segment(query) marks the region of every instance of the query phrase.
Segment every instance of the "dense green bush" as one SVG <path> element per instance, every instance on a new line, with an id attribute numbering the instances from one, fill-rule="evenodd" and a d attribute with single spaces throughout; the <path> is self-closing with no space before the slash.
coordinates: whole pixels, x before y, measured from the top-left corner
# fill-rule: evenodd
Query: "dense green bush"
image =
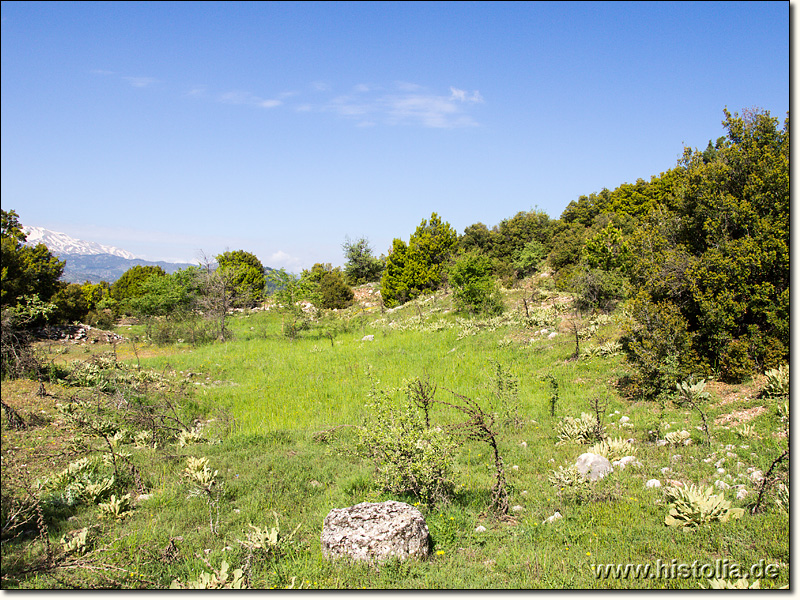
<path id="1" fill-rule="evenodd" d="M 348 283 L 351 285 L 360 285 L 365 283 L 376 282 L 380 280 L 384 265 L 382 260 L 375 257 L 367 239 L 363 237 L 355 241 L 351 241 L 348 237 L 342 247 L 345 253 L 346 263 L 344 267 L 344 273 Z"/>
<path id="2" fill-rule="evenodd" d="M 499 288 L 494 278 L 493 273 L 492 261 L 484 255 L 471 252 L 458 257 L 449 269 L 449 281 L 453 289 L 453 297 L 458 310 L 474 314 L 497 314 L 504 310 Z"/>
<path id="3" fill-rule="evenodd" d="M 457 447 L 455 440 L 439 427 L 428 427 L 425 416 L 409 402 L 403 407 L 398 406 L 382 392 L 375 392 L 371 402 L 368 406 L 366 423 L 359 429 L 358 455 L 374 460 L 377 471 L 377 482 L 382 490 L 396 494 L 411 494 L 427 505 L 433 505 L 449 498 L 454 490 L 453 471 L 454 454 Z"/>
<path id="4" fill-rule="evenodd" d="M 445 268 L 457 246 L 458 235 L 449 223 L 443 221 L 436 213 L 432 213 L 430 221 L 423 220 L 411 236 L 407 246 L 401 239 L 393 239 L 393 247 L 387 259 L 381 283 L 381 294 L 386 306 L 393 307 L 415 298 L 424 292 L 437 289 L 442 282 Z"/>
<path id="5" fill-rule="evenodd" d="M 328 309 L 343 309 L 353 304 L 354 299 L 354 292 L 346 282 L 340 270 L 336 268 L 323 276 L 319 284 L 319 293 L 321 300 L 321 307 Z"/>

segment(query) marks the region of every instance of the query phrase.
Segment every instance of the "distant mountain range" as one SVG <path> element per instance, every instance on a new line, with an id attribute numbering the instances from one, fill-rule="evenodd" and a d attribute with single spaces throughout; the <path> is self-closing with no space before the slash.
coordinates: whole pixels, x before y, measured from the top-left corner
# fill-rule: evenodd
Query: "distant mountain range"
<path id="1" fill-rule="evenodd" d="M 66 234 L 37 227 L 24 226 L 23 229 L 27 237 L 26 244 L 34 246 L 40 243 L 44 244 L 52 254 L 67 262 L 61 280 L 71 283 L 83 283 L 87 281 L 94 283 L 102 281 L 113 283 L 128 269 L 136 265 L 159 265 L 165 272 L 170 273 L 193 265 L 189 263 L 173 263 L 161 261 L 153 262 L 142 259 L 127 251 L 111 246 L 75 239 Z"/>

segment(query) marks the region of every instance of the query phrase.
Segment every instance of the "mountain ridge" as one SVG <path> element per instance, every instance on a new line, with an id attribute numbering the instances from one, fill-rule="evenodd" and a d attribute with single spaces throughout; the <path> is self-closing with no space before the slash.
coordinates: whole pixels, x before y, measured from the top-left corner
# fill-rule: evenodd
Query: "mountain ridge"
<path id="1" fill-rule="evenodd" d="M 23 226 L 22 228 L 26 236 L 26 244 L 34 246 L 42 242 L 53 254 L 62 255 L 98 255 L 107 254 L 131 260 L 141 259 L 131 252 L 115 247 L 74 238 L 65 233 L 34 226 Z"/>
<path id="2" fill-rule="evenodd" d="M 127 270 L 136 265 L 161 267 L 165 272 L 170 273 L 194 265 L 190 263 L 175 263 L 164 261 L 150 261 L 143 259 L 124 249 L 74 238 L 64 233 L 33 226 L 22 226 L 23 231 L 26 235 L 26 245 L 34 246 L 40 243 L 45 245 L 51 253 L 67 263 L 60 279 L 65 282 L 81 284 L 85 282 L 98 283 L 102 281 L 113 283 Z"/>

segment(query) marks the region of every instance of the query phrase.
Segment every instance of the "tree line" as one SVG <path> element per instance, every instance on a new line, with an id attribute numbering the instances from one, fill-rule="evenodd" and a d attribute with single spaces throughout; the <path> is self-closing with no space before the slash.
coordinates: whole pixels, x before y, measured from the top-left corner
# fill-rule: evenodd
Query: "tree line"
<path id="1" fill-rule="evenodd" d="M 231 308 L 256 306 L 272 295 L 285 306 L 304 299 L 320 309 L 342 309 L 353 303 L 353 287 L 366 283 L 379 283 L 384 306 L 389 309 L 444 286 L 451 290 L 458 311 L 493 315 L 503 310 L 499 286 L 513 287 L 529 276 L 547 271 L 558 290 L 573 294 L 580 311 L 610 311 L 621 303 L 628 318 L 621 344 L 636 372 L 634 382 L 643 395 L 655 396 L 689 373 L 715 376 L 733 382 L 789 361 L 789 116 L 781 126 L 767 111 L 746 108 L 741 115 L 724 110 L 725 135 L 701 150 L 686 148 L 676 166 L 662 174 L 572 200 L 557 220 L 538 210 L 522 211 L 490 228 L 481 222 L 470 225 L 460 235 L 436 213 L 423 220 L 406 241 L 396 237 L 386 255 L 376 256 L 366 237 L 343 242 L 344 268 L 318 263 L 298 276 L 265 268 L 254 254 L 241 250 L 223 253 L 200 265 L 168 275 L 158 267 L 134 266 L 113 284 L 65 284 L 58 281 L 64 266 L 41 245 L 27 248 L 15 211 L 2 212 L 2 309 L 18 315 L 36 312 L 27 322 L 75 321 L 83 318 L 102 326 L 125 314 L 152 317 L 214 315 L 216 325 L 199 338 L 226 339 L 225 315 Z M 288 330 L 296 332 L 301 319 L 296 313 Z"/>

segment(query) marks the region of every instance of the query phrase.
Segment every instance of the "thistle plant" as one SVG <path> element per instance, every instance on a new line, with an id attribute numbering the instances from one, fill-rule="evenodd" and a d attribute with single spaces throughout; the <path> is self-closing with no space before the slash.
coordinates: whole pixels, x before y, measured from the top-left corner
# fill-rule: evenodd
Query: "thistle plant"
<path id="1" fill-rule="evenodd" d="M 601 455 L 605 457 L 610 461 L 618 460 L 625 456 L 631 456 L 634 451 L 633 445 L 629 442 L 620 438 L 609 439 L 609 438 L 595 444 L 589 448 L 589 452 Z"/>
<path id="2" fill-rule="evenodd" d="M 788 397 L 790 388 L 789 383 L 789 365 L 780 365 L 777 369 L 773 369 L 765 372 L 766 383 L 761 393 L 764 397 L 773 398 Z"/>
<path id="3" fill-rule="evenodd" d="M 733 581 L 719 578 L 708 580 L 708 588 L 702 584 L 699 585 L 703 589 L 760 589 L 760 580 L 755 578 L 752 582 L 746 577 L 744 577 Z"/>
<path id="4" fill-rule="evenodd" d="M 205 441 L 204 437 L 201 431 L 196 427 L 191 430 L 185 431 L 181 431 L 178 436 L 178 443 L 180 447 L 185 447 L 191 444 L 197 444 Z"/>
<path id="5" fill-rule="evenodd" d="M 203 497 L 208 506 L 210 529 L 214 535 L 217 531 L 217 525 L 219 521 L 219 501 L 222 493 L 221 486 L 217 481 L 218 470 L 211 471 L 208 458 L 204 457 L 199 458 L 191 456 L 187 458 L 187 466 L 185 467 L 183 475 L 189 480 L 192 485 L 189 497 Z"/>
<path id="6" fill-rule="evenodd" d="M 664 490 L 667 501 L 671 506 L 665 520 L 665 525 L 678 527 L 687 530 L 694 529 L 714 521 L 726 522 L 730 519 L 740 518 L 744 513 L 744 509 L 738 508 L 731 508 L 731 502 L 724 499 L 724 494 L 714 494 L 712 486 L 705 489 L 692 485 L 688 488 L 669 487 Z"/>
<path id="7" fill-rule="evenodd" d="M 83 529 L 66 534 L 58 541 L 61 543 L 63 551 L 67 554 L 84 554 L 88 548 L 87 544 L 89 529 L 88 527 L 84 527 Z"/>
<path id="8" fill-rule="evenodd" d="M 597 421 L 595 417 L 587 413 L 582 413 L 580 418 L 576 418 L 568 416 L 564 417 L 562 421 L 557 427 L 558 436 L 559 440 L 556 445 L 561 445 L 570 442 L 576 442 L 580 444 L 587 444 L 602 438 L 598 436 L 598 432 Z"/>
<path id="9" fill-rule="evenodd" d="M 684 445 L 690 445 L 691 443 L 690 432 L 683 430 L 681 431 L 676 431 L 668 432 L 665 436 L 666 441 L 671 445 L 675 446 Z"/>
<path id="10" fill-rule="evenodd" d="M 705 385 L 705 380 L 694 382 L 693 377 L 688 378 L 690 379 L 675 384 L 678 392 L 678 398 L 677 403 L 680 405 L 686 405 L 699 413 L 702 421 L 702 427 L 706 440 L 706 445 L 711 446 L 710 433 L 708 423 L 706 404 L 710 396 L 710 393 L 704 391 Z"/>
<path id="11" fill-rule="evenodd" d="M 176 579 L 170 585 L 170 589 L 246 589 L 243 571 L 242 569 L 235 569 L 232 574 L 229 572 L 230 566 L 228 562 L 223 560 L 218 571 L 207 563 L 212 572 L 202 572 L 196 580 L 189 581 L 185 585 Z"/>
<path id="12" fill-rule="evenodd" d="M 562 491 L 566 489 L 577 490 L 588 489 L 590 483 L 588 479 L 582 476 L 574 464 L 566 468 L 560 466 L 557 470 L 553 470 L 548 476 L 548 482 L 554 487 Z"/>
<path id="13" fill-rule="evenodd" d="M 118 520 L 122 520 L 123 519 L 132 512 L 131 499 L 130 493 L 118 498 L 113 493 L 110 499 L 107 503 L 99 503 L 98 507 L 100 510 L 100 517 Z"/>

